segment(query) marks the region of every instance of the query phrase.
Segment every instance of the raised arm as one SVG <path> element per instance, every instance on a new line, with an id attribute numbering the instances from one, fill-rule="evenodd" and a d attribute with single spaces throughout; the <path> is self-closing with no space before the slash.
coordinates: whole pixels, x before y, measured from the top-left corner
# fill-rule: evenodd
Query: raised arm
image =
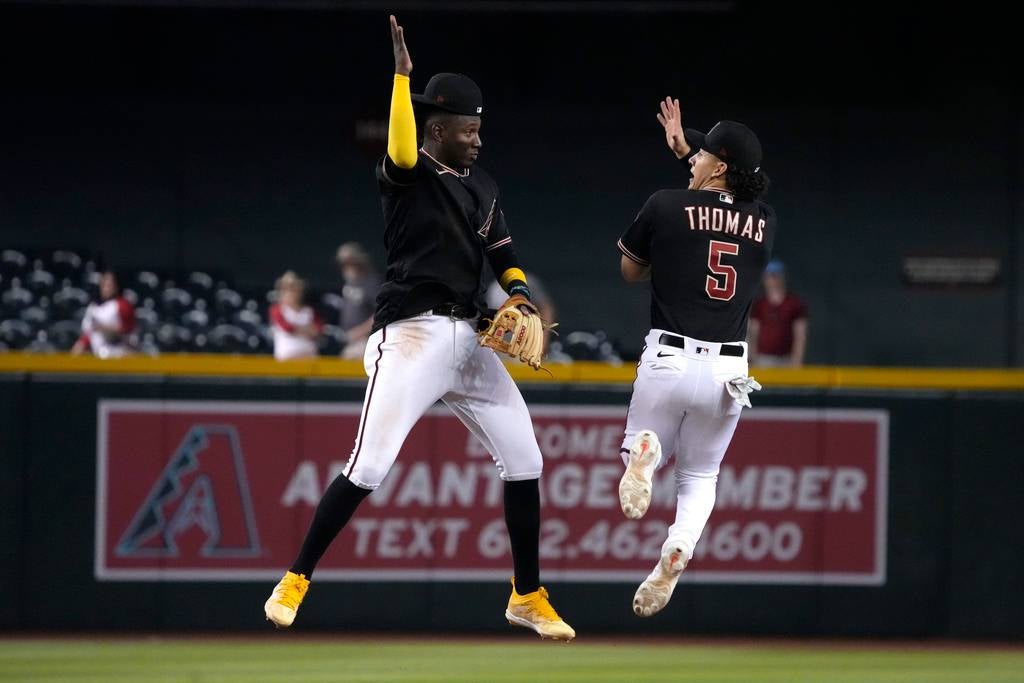
<path id="1" fill-rule="evenodd" d="M 681 112 L 679 100 L 667 96 L 664 101 L 660 101 L 660 111 L 657 115 L 657 120 L 664 128 L 667 146 L 675 154 L 678 159 L 684 159 L 691 151 L 683 130 L 681 118 Z"/>
<path id="2" fill-rule="evenodd" d="M 398 24 L 395 15 L 390 15 L 390 23 L 395 62 L 395 72 L 389 122 L 387 153 L 392 162 L 399 168 L 410 169 L 416 165 L 418 158 L 416 143 L 416 131 L 410 91 L 410 76 L 413 65 L 404 38 L 404 29 Z"/>

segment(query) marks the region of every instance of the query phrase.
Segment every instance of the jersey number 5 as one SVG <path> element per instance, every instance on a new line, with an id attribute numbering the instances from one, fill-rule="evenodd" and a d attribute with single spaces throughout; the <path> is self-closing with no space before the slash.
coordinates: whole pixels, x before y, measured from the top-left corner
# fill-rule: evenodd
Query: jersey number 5
<path id="1" fill-rule="evenodd" d="M 708 275 L 706 279 L 706 292 L 710 298 L 725 301 L 731 300 L 735 296 L 737 272 L 734 267 L 722 263 L 722 255 L 738 255 L 740 245 L 723 241 L 711 240 L 709 244 L 708 269 L 715 275 Z"/>

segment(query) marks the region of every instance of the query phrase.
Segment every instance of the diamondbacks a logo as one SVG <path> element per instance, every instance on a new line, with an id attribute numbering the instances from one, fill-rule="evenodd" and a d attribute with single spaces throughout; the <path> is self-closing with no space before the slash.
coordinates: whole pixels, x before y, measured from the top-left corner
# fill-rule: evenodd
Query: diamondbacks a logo
<path id="1" fill-rule="evenodd" d="M 494 199 L 490 208 L 490 210 L 484 222 L 481 227 L 477 232 L 485 241 L 488 236 L 495 217 L 496 199 Z"/>
<path id="2" fill-rule="evenodd" d="M 122 557 L 178 557 L 182 543 L 197 544 L 199 556 L 214 558 L 257 557 L 261 551 L 243 455 L 236 427 L 229 425 L 194 425 L 184 437 L 115 547 L 115 554 Z"/>

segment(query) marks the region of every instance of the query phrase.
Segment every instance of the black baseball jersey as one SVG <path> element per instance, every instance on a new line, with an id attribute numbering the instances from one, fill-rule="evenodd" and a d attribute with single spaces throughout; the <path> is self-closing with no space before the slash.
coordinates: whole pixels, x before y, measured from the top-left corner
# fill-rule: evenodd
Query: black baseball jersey
<path id="1" fill-rule="evenodd" d="M 445 302 L 482 308 L 482 270 L 485 254 L 512 243 L 501 208 L 497 184 L 478 166 L 461 171 L 447 167 L 420 149 L 418 164 L 411 169 L 398 168 L 386 155 L 377 166 L 376 170 L 385 224 L 386 271 L 384 284 L 378 293 L 374 321 L 375 330 L 391 322 L 427 311 Z"/>
<path id="2" fill-rule="evenodd" d="M 735 342 L 745 340 L 751 303 L 770 255 L 776 232 L 775 210 L 761 201 L 740 201 L 729 192 L 717 190 L 661 190 L 650 197 L 617 244 L 624 255 L 639 264 L 650 266 L 652 297 L 651 309 L 652 327 L 710 342 Z"/>

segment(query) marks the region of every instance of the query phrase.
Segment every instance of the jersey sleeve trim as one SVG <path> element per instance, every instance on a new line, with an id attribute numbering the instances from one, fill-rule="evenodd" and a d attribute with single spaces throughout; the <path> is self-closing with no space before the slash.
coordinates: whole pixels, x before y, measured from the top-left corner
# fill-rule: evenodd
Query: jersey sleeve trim
<path id="1" fill-rule="evenodd" d="M 512 242 L 512 237 L 507 237 L 491 245 L 488 245 L 484 250 L 488 252 L 496 249 Z"/>
<path id="2" fill-rule="evenodd" d="M 619 239 L 617 245 L 620 251 L 629 259 L 643 266 L 649 266 L 651 262 L 641 258 L 628 249 L 624 244 L 621 239 Z"/>

